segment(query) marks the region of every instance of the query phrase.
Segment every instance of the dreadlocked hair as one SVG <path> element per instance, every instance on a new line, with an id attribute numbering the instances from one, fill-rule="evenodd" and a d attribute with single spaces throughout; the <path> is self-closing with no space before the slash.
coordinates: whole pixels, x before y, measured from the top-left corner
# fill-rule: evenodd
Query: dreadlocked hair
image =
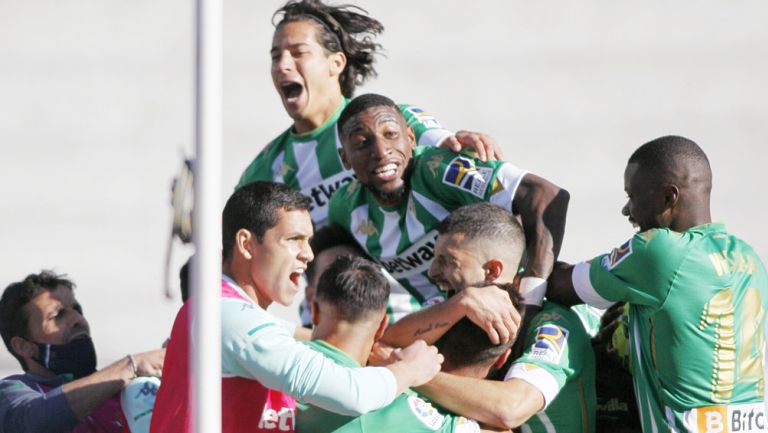
<path id="1" fill-rule="evenodd" d="M 375 36 L 382 33 L 384 29 L 383 25 L 377 20 L 367 15 L 367 11 L 357 6 L 347 4 L 334 6 L 326 4 L 319 0 L 291 0 L 275 12 L 272 21 L 276 28 L 286 23 L 302 21 L 310 21 L 318 25 L 321 30 L 318 35 L 318 41 L 329 53 L 343 52 L 347 60 L 345 68 L 340 77 L 341 93 L 348 98 L 353 97 L 356 86 L 360 85 L 369 78 L 377 76 L 377 72 L 374 68 L 375 56 L 383 47 L 374 41 Z"/>

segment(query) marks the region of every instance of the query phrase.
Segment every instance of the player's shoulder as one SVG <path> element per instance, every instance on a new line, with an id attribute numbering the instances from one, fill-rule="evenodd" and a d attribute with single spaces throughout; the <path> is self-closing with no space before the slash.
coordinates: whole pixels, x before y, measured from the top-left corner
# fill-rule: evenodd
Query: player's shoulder
<path id="1" fill-rule="evenodd" d="M 289 128 L 263 148 L 259 152 L 256 156 L 246 168 L 240 178 L 237 186 L 239 187 L 251 182 L 261 180 L 271 180 L 272 176 L 272 161 L 282 152 L 284 152 L 290 137 L 291 128 Z"/>
<path id="2" fill-rule="evenodd" d="M 339 187 L 335 194 L 331 197 L 330 204 L 331 211 L 338 209 L 346 209 L 354 207 L 357 202 L 361 199 L 364 187 L 357 179 L 353 179 L 353 180 Z"/>
<path id="3" fill-rule="evenodd" d="M 414 150 L 414 164 L 419 175 L 430 181 L 435 180 L 452 187 L 464 185 L 469 186 L 473 183 L 468 181 L 477 178 L 486 182 L 494 176 L 494 164 L 481 162 L 475 158 L 473 149 L 463 149 L 458 154 L 449 149 L 438 148 L 427 146 L 417 146 Z"/>
<path id="4" fill-rule="evenodd" d="M 291 142 L 292 134 L 292 127 L 289 127 L 276 137 L 267 144 L 257 155 L 254 161 L 268 157 L 269 155 L 273 155 L 281 152 L 285 150 L 286 146 Z"/>
<path id="5" fill-rule="evenodd" d="M 632 257 L 634 261 L 640 260 L 645 261 L 655 261 L 665 257 L 671 257 L 678 253 L 684 252 L 688 246 L 682 234 L 666 228 L 656 228 L 638 232 L 620 245 L 612 249 L 610 253 L 603 256 L 601 264 L 605 269 L 613 269 L 626 259 Z"/>
<path id="6" fill-rule="evenodd" d="M 537 334 L 558 335 L 561 333 L 567 338 L 569 334 L 574 333 L 588 335 L 581 320 L 578 315 L 572 309 L 553 302 L 548 301 L 543 304 L 542 308 L 533 318 L 531 324 L 531 328 L 541 328 L 544 330 L 534 330 Z"/>
<path id="7" fill-rule="evenodd" d="M 414 126 L 416 123 L 428 129 L 443 128 L 436 118 L 428 112 L 417 105 L 409 104 L 399 104 L 398 107 L 405 118 L 409 126 Z"/>

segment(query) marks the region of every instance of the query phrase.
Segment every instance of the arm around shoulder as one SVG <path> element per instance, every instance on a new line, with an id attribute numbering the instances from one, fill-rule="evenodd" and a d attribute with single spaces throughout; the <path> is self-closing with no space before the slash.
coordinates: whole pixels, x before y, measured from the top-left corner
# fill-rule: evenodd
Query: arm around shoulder
<path id="1" fill-rule="evenodd" d="M 418 391 L 447 409 L 451 411 L 496 428 L 507 429 L 515 428 L 527 421 L 531 416 L 543 409 L 544 405 L 544 396 L 537 388 L 523 380 L 514 378 L 506 381 L 495 381 L 459 376 L 446 373 L 439 373 L 432 381 L 418 389 Z"/>

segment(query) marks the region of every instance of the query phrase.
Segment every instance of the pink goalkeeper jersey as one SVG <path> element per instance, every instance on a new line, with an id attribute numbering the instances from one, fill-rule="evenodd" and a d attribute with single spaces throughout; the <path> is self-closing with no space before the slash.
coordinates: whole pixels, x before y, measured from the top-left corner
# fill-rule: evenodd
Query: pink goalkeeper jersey
<path id="1" fill-rule="evenodd" d="M 224 373 L 222 377 L 222 433 L 269 432 L 294 432 L 295 401 L 292 397 L 264 386 L 254 379 Z M 191 304 L 188 300 L 179 312 L 175 321 L 166 353 L 162 381 L 157 397 L 151 423 L 151 433 L 184 433 L 191 432 L 191 424 L 192 408 L 188 399 L 189 387 L 188 375 L 189 371 L 190 348 L 189 344 Z M 243 309 L 249 309 L 253 302 L 245 298 L 227 279 L 222 279 L 221 290 L 221 301 L 243 303 Z M 254 329 L 260 326 L 269 326 L 275 324 L 270 322 L 261 324 L 254 323 Z"/>

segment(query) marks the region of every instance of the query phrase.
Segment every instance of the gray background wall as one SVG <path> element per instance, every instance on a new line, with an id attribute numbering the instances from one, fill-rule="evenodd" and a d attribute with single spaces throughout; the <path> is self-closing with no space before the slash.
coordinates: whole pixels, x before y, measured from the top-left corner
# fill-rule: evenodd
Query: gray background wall
<path id="1" fill-rule="evenodd" d="M 571 261 L 592 257 L 624 241 L 633 231 L 619 211 L 625 200 L 622 175 L 628 155 L 643 142 L 671 132 L 696 139 L 711 158 L 714 171 L 713 216 L 752 244 L 764 259 L 768 258 L 768 241 L 761 223 L 768 201 L 764 193 L 768 127 L 768 6 L 760 1 L 642 2 L 492 1 L 454 2 L 360 1 L 387 29 L 381 40 L 388 54 L 378 62 L 380 77 L 359 90 L 387 94 L 397 101 L 420 104 L 451 128 L 490 132 L 502 145 L 506 158 L 567 188 L 573 194 L 562 258 Z M 180 301 L 162 298 L 163 259 L 170 226 L 169 187 L 183 153 L 192 151 L 193 9 L 190 1 L 3 0 L 0 7 L 0 287 L 46 267 L 67 273 L 78 283 L 77 294 L 90 321 L 102 366 L 125 354 L 157 347 L 167 336 Z M 224 67 L 224 170 L 222 204 L 244 167 L 265 143 L 290 125 L 269 78 L 270 14 L 283 2 L 229 0 L 225 2 Z M 19 370 L 8 354 L 0 350 L 0 375 Z M 174 272 L 190 251 L 177 249 Z M 292 309 L 278 313 L 292 318 Z"/>

